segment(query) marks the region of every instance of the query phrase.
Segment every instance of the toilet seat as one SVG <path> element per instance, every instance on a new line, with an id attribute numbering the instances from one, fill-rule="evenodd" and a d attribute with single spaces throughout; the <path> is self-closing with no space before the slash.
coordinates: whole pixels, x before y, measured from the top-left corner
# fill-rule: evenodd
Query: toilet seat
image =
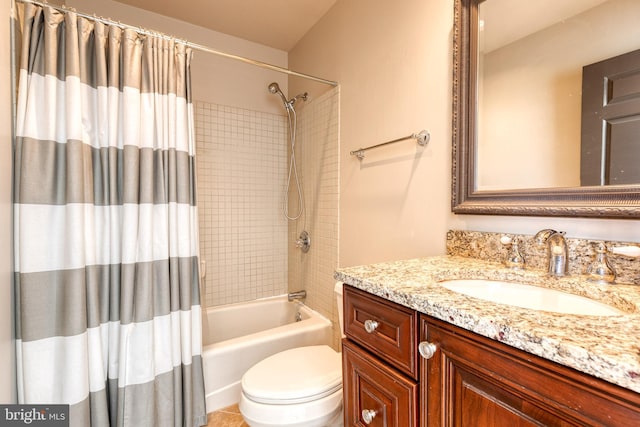
<path id="1" fill-rule="evenodd" d="M 286 405 L 297 404 L 315 401 L 334 394 L 342 388 L 342 376 L 341 355 L 325 344 L 317 346 L 300 347 L 287 350 L 269 357 L 256 364 L 245 373 L 242 379 L 242 393 L 248 399 L 256 403 L 274 405 Z"/>

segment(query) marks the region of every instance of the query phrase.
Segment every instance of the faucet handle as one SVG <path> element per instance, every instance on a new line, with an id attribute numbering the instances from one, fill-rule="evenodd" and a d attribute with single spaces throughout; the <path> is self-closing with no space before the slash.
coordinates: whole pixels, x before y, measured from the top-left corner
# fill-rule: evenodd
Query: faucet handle
<path id="1" fill-rule="evenodd" d="M 593 246 L 596 256 L 594 262 L 587 268 L 588 280 L 592 282 L 608 284 L 614 283 L 616 275 L 614 268 L 609 263 L 607 255 L 607 246 L 602 242 L 594 242 Z"/>
<path id="2" fill-rule="evenodd" d="M 518 242 L 517 238 L 512 238 L 504 234 L 499 241 L 505 246 L 507 246 L 510 248 L 510 252 L 507 257 L 505 261 L 505 265 L 510 268 L 519 270 L 524 269 L 525 263 L 525 259 L 519 250 Z"/>
<path id="3" fill-rule="evenodd" d="M 621 255 L 628 257 L 635 258 L 640 258 L 640 246 L 628 245 L 630 246 L 615 246 L 610 248 L 609 250 L 612 254 Z"/>
<path id="4" fill-rule="evenodd" d="M 511 245 L 513 241 L 512 237 L 508 235 L 504 234 L 506 235 L 502 235 L 500 239 L 500 243 L 505 246 Z"/>
<path id="5" fill-rule="evenodd" d="M 296 239 L 295 244 L 296 247 L 301 249 L 302 253 L 306 253 L 309 251 L 311 243 L 309 233 L 306 231 L 302 231 L 298 239 Z"/>

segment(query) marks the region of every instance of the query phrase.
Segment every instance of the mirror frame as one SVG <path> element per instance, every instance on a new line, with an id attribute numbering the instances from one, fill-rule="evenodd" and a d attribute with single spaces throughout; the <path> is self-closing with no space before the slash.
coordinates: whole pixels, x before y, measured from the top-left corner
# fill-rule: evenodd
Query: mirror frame
<path id="1" fill-rule="evenodd" d="M 478 36 L 478 5 L 486 0 L 454 0 L 453 56 L 452 163 L 452 212 L 459 214 L 517 215 L 536 216 L 567 216 L 614 218 L 640 218 L 640 185 L 589 187 L 568 187 L 490 191 L 477 191 L 475 173 L 476 168 L 477 72 Z"/>

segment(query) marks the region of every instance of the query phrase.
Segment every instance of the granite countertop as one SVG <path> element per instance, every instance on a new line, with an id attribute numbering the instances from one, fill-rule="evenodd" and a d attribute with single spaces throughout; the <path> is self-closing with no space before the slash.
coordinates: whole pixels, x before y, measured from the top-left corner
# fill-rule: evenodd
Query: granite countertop
<path id="1" fill-rule="evenodd" d="M 426 258 L 383 263 L 338 269 L 334 275 L 337 280 L 468 330 L 640 393 L 640 287 L 636 285 L 604 285 L 588 282 L 585 276 L 575 275 L 553 279 L 540 270 L 513 270 L 505 268 L 504 264 L 456 256 L 439 256 Z M 606 317 L 564 314 L 534 310 L 490 302 L 445 289 L 437 283 L 449 279 L 484 279 L 514 281 L 556 289 L 584 296 L 612 305 L 625 313 L 620 315 Z"/>

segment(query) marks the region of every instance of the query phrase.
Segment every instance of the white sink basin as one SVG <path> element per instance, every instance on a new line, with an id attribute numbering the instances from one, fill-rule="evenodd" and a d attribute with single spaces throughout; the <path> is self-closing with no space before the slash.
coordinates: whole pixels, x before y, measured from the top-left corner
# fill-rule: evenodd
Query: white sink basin
<path id="1" fill-rule="evenodd" d="M 511 282 L 483 280 L 460 279 L 462 280 L 450 280 L 439 283 L 447 289 L 473 297 L 493 302 L 525 308 L 559 313 L 600 316 L 613 316 L 626 314 L 622 311 L 609 305 L 584 297 L 552 289 Z"/>

